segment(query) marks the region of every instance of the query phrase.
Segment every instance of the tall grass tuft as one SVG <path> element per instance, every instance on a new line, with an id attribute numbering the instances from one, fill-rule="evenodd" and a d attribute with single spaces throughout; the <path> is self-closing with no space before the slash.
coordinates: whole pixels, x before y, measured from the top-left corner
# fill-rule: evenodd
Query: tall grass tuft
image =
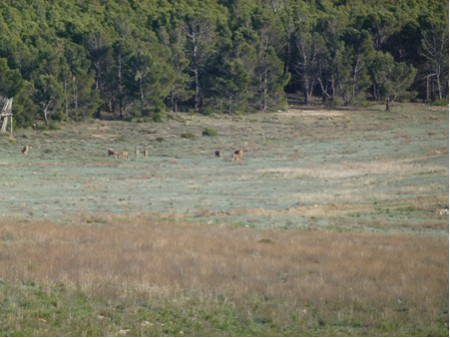
<path id="1" fill-rule="evenodd" d="M 116 335 L 120 334 L 139 335 L 423 335 L 448 336 L 448 238 L 318 231 L 246 229 L 152 220 L 145 217 L 97 216 L 102 222 L 94 222 L 84 217 L 74 224 L 64 225 L 43 221 L 34 223 L 1 221 L 0 226 L 1 279 L 0 288 L 4 297 L 0 319 L 4 335 Z"/>

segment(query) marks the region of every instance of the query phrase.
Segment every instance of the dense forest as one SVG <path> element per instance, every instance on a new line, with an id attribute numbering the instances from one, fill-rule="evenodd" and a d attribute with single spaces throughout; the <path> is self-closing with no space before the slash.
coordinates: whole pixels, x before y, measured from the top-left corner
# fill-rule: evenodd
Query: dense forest
<path id="1" fill-rule="evenodd" d="M 287 107 L 286 93 L 298 94 L 306 104 L 318 99 L 331 106 L 356 104 L 371 101 L 386 103 L 386 110 L 397 100 L 419 100 L 444 103 L 448 101 L 448 13 L 448 0 L 2 0 L 0 6 L 0 98 L 14 98 L 13 110 L 17 124 L 25 127 L 41 119 L 50 127 L 53 121 L 70 120 L 79 121 L 88 117 L 105 115 L 120 119 L 145 119 L 162 120 L 168 111 L 192 111 L 204 114 L 217 113 L 240 113 L 283 109 Z"/>

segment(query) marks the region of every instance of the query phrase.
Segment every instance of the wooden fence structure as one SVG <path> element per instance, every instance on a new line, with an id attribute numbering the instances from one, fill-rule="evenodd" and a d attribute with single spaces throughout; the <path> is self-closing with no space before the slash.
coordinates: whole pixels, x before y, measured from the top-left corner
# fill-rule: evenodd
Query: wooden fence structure
<path id="1" fill-rule="evenodd" d="M 13 122 L 12 105 L 13 99 L 11 98 L 3 98 L 3 100 L 0 98 L 1 103 L 3 103 L 3 106 L 1 111 L 0 114 L 1 132 L 5 133 L 7 130 L 8 123 L 9 121 L 10 129 L 10 133 L 12 136 L 13 128 Z"/>

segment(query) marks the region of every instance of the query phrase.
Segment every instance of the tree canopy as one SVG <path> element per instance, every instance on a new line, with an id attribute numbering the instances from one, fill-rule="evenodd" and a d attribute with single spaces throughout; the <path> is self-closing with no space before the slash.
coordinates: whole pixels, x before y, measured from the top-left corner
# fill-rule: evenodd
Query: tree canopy
<path id="1" fill-rule="evenodd" d="M 33 0 L 7 0 L 0 2 L 0 76 L 3 80 L 0 86 L 0 97 L 14 97 L 16 121 L 25 127 L 37 119 L 44 119 L 48 126 L 51 120 L 78 120 L 106 112 L 118 118 L 147 117 L 156 120 L 162 119 L 167 111 L 196 111 L 200 113 L 228 113 L 278 110 L 286 107 L 286 93 L 300 93 L 308 105 L 314 96 L 321 98 L 330 105 L 349 105 L 365 100 L 384 100 L 388 109 L 393 101 L 403 97 L 431 101 L 448 99 L 448 2 L 440 0 L 375 0 L 371 1 L 355 0 L 127 0 Z"/>

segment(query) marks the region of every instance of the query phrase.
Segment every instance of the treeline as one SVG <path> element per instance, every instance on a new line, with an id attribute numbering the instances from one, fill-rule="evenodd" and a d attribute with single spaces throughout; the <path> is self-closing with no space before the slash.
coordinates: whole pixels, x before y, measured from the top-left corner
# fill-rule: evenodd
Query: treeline
<path id="1" fill-rule="evenodd" d="M 14 111 L 16 122 L 25 127 L 42 118 L 50 126 L 53 120 L 78 120 L 105 112 L 117 118 L 151 118 L 159 121 L 167 111 L 196 111 L 204 114 L 261 111 L 269 111 L 286 108 L 286 93 L 300 93 L 307 105 L 316 96 L 332 105 L 346 105 L 371 100 L 386 102 L 386 109 L 398 98 L 419 99 L 429 101 L 448 101 L 448 0 L 146 0 L 5 0 L 0 2 L 0 97 L 14 99 Z"/>

